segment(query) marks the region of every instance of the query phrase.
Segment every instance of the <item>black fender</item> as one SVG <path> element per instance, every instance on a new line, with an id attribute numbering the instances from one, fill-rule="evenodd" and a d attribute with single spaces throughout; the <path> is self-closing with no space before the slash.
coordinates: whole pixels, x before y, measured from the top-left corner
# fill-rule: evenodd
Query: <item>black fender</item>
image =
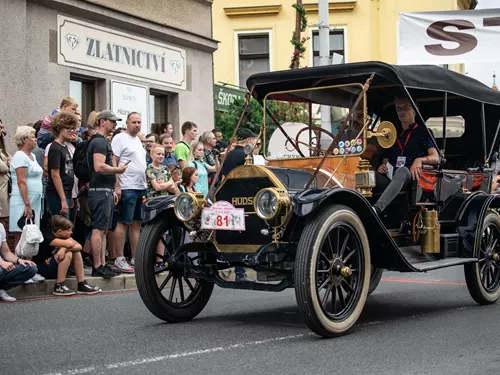
<path id="1" fill-rule="evenodd" d="M 413 267 L 404 257 L 371 205 L 366 198 L 353 189 L 339 188 L 333 189 L 311 189 L 303 191 L 295 195 L 292 199 L 295 215 L 306 218 L 311 215 L 313 215 L 325 205 L 338 204 L 346 206 L 352 209 L 358 215 L 364 226 L 367 232 L 370 245 L 371 259 L 373 265 L 378 268 L 406 272 L 419 272 L 419 270 Z"/>
<path id="2" fill-rule="evenodd" d="M 142 221 L 145 223 L 151 221 L 164 212 L 169 211 L 173 212 L 174 205 L 178 195 L 169 195 L 167 196 L 162 196 L 149 199 L 142 205 L 141 214 Z M 175 215 L 173 216 L 177 219 Z"/>
<path id="3" fill-rule="evenodd" d="M 500 208 L 500 196 L 496 195 L 492 195 L 484 193 L 480 193 L 472 196 L 464 202 L 457 215 L 457 228 L 460 240 L 460 256 L 470 258 L 475 257 L 479 249 L 481 233 L 483 232 L 483 222 L 487 214 L 488 210 Z"/>

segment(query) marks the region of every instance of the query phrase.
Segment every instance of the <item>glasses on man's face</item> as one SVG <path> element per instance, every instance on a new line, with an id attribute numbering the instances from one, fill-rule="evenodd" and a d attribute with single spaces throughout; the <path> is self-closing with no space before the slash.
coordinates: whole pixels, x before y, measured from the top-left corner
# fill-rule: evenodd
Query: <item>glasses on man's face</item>
<path id="1" fill-rule="evenodd" d="M 412 108 L 411 105 L 407 104 L 402 104 L 404 105 L 397 105 L 395 106 L 396 110 L 397 111 L 399 112 L 406 111 Z"/>

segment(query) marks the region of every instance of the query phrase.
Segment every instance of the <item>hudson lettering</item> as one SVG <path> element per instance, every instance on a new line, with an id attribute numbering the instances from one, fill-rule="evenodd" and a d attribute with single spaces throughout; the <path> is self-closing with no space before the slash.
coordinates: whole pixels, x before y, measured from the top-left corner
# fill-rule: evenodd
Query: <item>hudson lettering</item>
<path id="1" fill-rule="evenodd" d="M 234 206 L 238 206 L 253 205 L 254 201 L 254 197 L 233 197 L 232 200 L 232 205 Z"/>

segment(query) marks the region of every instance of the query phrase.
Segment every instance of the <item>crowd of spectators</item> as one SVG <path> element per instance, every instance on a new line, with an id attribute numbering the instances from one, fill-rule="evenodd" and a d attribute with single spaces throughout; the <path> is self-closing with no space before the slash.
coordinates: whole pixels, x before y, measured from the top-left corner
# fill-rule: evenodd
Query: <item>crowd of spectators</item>
<path id="1" fill-rule="evenodd" d="M 42 231 L 45 239 L 34 259 L 20 259 L 7 244 L 7 231 L 0 222 L 0 300 L 13 301 L 7 290 L 24 283 L 42 282 L 46 279 L 56 279 L 53 294 L 62 296 L 100 293 L 100 289 L 87 283 L 85 279 L 86 273 L 96 277 L 111 278 L 123 273 L 134 273 L 135 255 L 141 229 L 141 207 L 146 199 L 183 192 L 199 192 L 206 196 L 223 158 L 227 155 L 220 179 L 233 168 L 245 162 L 244 145 L 257 137 L 248 129 L 240 129 L 234 147 L 229 148 L 218 128 L 198 136 L 198 126 L 189 120 L 182 124 L 180 140 L 176 142 L 172 124 L 153 124 L 151 133 L 144 135 L 141 115 L 136 112 L 129 113 L 126 119 L 119 118 L 110 110 L 94 111 L 89 115 L 86 123 L 82 123 L 77 101 L 69 96 L 46 117 L 36 123 L 17 127 L 13 138 L 18 150 L 11 156 L 5 148 L 6 130 L 0 119 L 0 216 L 8 227 L 8 233 L 14 236 L 14 243 L 18 242 L 25 223 L 33 221 Z M 65 286 L 67 277 L 76 277 L 78 284 L 76 292 Z M 237 278 L 247 279 L 243 269 L 237 269 Z"/>

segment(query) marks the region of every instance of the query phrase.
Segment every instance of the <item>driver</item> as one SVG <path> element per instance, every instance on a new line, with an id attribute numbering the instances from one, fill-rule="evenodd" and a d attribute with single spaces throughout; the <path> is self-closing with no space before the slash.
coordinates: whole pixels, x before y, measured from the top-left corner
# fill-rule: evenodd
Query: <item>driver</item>
<path id="1" fill-rule="evenodd" d="M 382 164 L 378 167 L 377 179 L 387 179 L 389 184 L 373 207 L 379 215 L 399 193 L 402 189 L 406 187 L 411 183 L 412 179 L 418 180 L 422 170 L 422 164 L 427 164 L 434 165 L 440 162 L 439 156 L 426 126 L 415 122 L 415 111 L 407 98 L 396 98 L 394 103 L 397 114 L 402 126 L 403 130 L 399 135 L 395 144 L 384 152 Z M 388 175 L 389 170 L 388 163 L 395 168 L 391 181 Z"/>

